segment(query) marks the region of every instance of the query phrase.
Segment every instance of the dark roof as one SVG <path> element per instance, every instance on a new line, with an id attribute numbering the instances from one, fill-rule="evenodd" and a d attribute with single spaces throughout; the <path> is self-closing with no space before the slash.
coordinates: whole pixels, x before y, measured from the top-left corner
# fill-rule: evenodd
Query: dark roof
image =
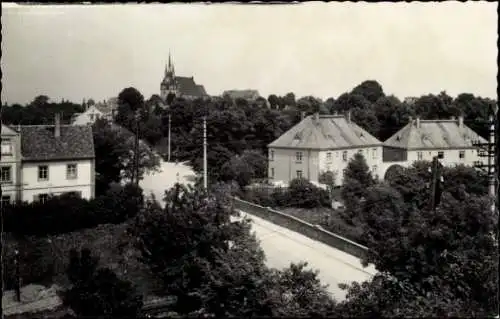
<path id="1" fill-rule="evenodd" d="M 205 89 L 203 85 L 197 85 L 198 90 L 200 95 L 203 96 L 207 96 L 207 94 Z"/>
<path id="2" fill-rule="evenodd" d="M 232 90 L 224 91 L 222 96 L 227 95 L 234 99 L 240 98 L 245 99 L 257 99 L 260 95 L 258 91 L 254 90 L 247 89 L 245 90 Z"/>
<path id="3" fill-rule="evenodd" d="M 404 127 L 384 142 L 384 146 L 407 149 L 444 149 L 467 148 L 473 148 L 473 142 L 477 141 L 485 143 L 488 142 L 471 129 L 462 123 L 456 120 L 419 120 L 417 128 L 417 120 L 413 120 Z"/>
<path id="4" fill-rule="evenodd" d="M 180 94 L 183 95 L 191 96 L 202 97 L 204 96 L 203 91 L 200 90 L 200 86 L 197 85 L 194 80 L 193 77 L 183 77 L 177 76 L 176 78 L 177 86 L 178 84 Z"/>
<path id="5" fill-rule="evenodd" d="M 313 149 L 327 150 L 342 149 L 352 147 L 364 147 L 376 145 L 383 145 L 380 141 L 356 124 L 347 120 L 344 116 L 330 115 L 318 115 L 317 119 L 312 115 L 305 118 L 270 144 L 267 147 L 272 148 Z"/>
<path id="6" fill-rule="evenodd" d="M 39 126 L 21 126 L 21 153 L 24 160 L 59 160 L 72 159 L 95 158 L 92 128 L 91 126 L 82 126 L 60 125 L 60 137 L 56 138 L 54 133 L 55 125 L 41 125 Z"/>

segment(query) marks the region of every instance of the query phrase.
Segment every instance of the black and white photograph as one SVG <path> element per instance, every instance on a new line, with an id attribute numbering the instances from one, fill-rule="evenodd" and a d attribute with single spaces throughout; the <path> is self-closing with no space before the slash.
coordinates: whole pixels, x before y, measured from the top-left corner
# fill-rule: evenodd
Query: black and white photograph
<path id="1" fill-rule="evenodd" d="M 309 2 L 282 3 L 91 3 L 57 4 L 1 2 L 1 215 L 1 319 L 56 318 L 384 318 L 499 318 L 498 181 L 498 3 L 483 1 L 406 2 Z"/>

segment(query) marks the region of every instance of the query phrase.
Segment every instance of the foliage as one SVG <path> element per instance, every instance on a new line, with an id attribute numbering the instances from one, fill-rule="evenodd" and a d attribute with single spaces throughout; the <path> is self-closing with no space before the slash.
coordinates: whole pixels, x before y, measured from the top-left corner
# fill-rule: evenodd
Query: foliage
<path id="1" fill-rule="evenodd" d="M 166 208 L 162 209 L 154 203 L 150 203 L 131 231 L 137 238 L 136 244 L 142 254 L 141 260 L 145 261 L 163 284 L 163 294 L 176 296 L 176 301 L 171 310 L 181 315 L 189 315 L 222 317 L 235 316 L 242 317 L 311 314 L 322 311 L 321 306 L 333 304 L 317 279 L 316 274 L 306 271 L 303 266 L 293 266 L 283 271 L 271 271 L 265 266 L 263 253 L 250 229 L 249 221 L 245 219 L 236 219 L 231 222 L 230 216 L 236 215 L 224 197 L 222 188 L 216 196 L 207 194 L 201 189 L 182 186 L 178 184 L 166 192 Z"/>
<path id="2" fill-rule="evenodd" d="M 64 294 L 64 302 L 79 316 L 88 317 L 111 318 L 134 317 L 139 316 L 142 306 L 142 297 L 136 292 L 135 288 L 130 282 L 124 281 L 119 279 L 114 272 L 107 268 L 97 269 L 98 258 L 92 256 L 90 250 L 84 248 L 80 253 L 73 249 L 70 253 L 70 265 L 69 263 L 67 274 L 73 286 Z"/>
<path id="3" fill-rule="evenodd" d="M 347 211 L 349 213 L 356 211 L 359 202 L 365 198 L 367 188 L 375 184 L 375 180 L 371 173 L 369 168 L 363 155 L 357 152 L 349 162 L 344 172 L 343 187 L 342 186 L 341 196 Z"/>
<path id="4" fill-rule="evenodd" d="M 252 180 L 258 178 L 264 178 L 267 174 L 267 158 L 257 151 L 251 151 L 245 150 L 242 155 L 236 155 L 231 158 L 230 161 L 222 166 L 221 180 L 228 181 L 234 180 L 242 187 L 251 184 Z"/>
<path id="5" fill-rule="evenodd" d="M 132 133 L 122 129 L 109 123 L 103 119 L 99 119 L 93 125 L 94 145 L 96 157 L 96 194 L 103 194 L 109 187 L 110 183 L 119 183 L 124 177 L 129 179 L 132 175 L 134 152 L 134 139 Z M 147 172 L 156 170 L 159 166 L 159 157 L 146 145 L 140 142 L 139 147 L 139 174 L 141 177 Z"/>
<path id="6" fill-rule="evenodd" d="M 368 80 L 363 82 L 354 88 L 351 93 L 353 94 L 357 94 L 361 95 L 367 100 L 372 103 L 374 103 L 381 98 L 385 97 L 385 95 L 382 87 L 377 81 L 373 80 Z"/>
<path id="7" fill-rule="evenodd" d="M 129 184 L 123 187 L 119 186 L 110 190 L 104 195 L 91 200 L 88 200 L 70 195 L 64 195 L 51 197 L 47 202 L 43 203 L 38 202 L 32 203 L 19 203 L 15 205 L 4 206 L 4 223 L 5 231 L 13 233 L 17 235 L 24 235 L 45 236 L 51 234 L 56 234 L 65 233 L 80 229 L 90 228 L 100 224 L 113 223 L 119 223 L 136 215 L 140 208 L 143 202 L 143 197 L 141 189 Z"/>
<path id="8" fill-rule="evenodd" d="M 289 206 L 303 208 L 311 208 L 323 206 L 328 206 L 329 202 L 329 193 L 318 187 L 317 187 L 309 181 L 305 179 L 298 178 L 291 180 L 288 189 L 288 200 Z"/>

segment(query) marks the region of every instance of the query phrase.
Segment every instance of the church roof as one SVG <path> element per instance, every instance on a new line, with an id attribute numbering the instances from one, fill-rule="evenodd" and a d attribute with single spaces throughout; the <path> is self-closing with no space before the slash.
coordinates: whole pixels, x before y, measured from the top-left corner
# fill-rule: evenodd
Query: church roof
<path id="1" fill-rule="evenodd" d="M 176 76 L 176 80 L 178 87 L 179 93 L 182 95 L 201 97 L 205 96 L 206 94 L 205 90 L 202 85 L 197 85 L 195 82 L 193 77 L 184 77 Z"/>
<path id="2" fill-rule="evenodd" d="M 260 95 L 258 91 L 256 90 L 252 90 L 249 89 L 245 90 L 228 90 L 223 92 L 223 96 L 228 94 L 231 98 L 235 99 L 239 98 L 246 99 L 257 99 Z"/>

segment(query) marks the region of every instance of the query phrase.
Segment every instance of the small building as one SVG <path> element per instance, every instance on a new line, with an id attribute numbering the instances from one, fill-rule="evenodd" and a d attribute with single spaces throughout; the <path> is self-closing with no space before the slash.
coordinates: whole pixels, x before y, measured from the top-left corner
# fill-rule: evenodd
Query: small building
<path id="1" fill-rule="evenodd" d="M 12 157 L 9 163 L 7 156 L 5 163 L 2 159 L 2 182 L 2 200 L 7 201 L 3 196 L 10 196 L 9 201 L 45 201 L 50 195 L 60 195 L 64 193 L 73 193 L 88 199 L 95 197 L 95 156 L 92 129 L 89 125 L 61 125 L 59 115 L 56 116 L 54 125 L 38 125 L 18 126 L 17 131 L 12 128 L 6 131 L 11 137 L 5 136 L 5 140 L 10 139 L 12 147 Z M 8 169 L 11 173 L 10 181 L 6 178 Z M 2 140 L 4 140 L 4 125 L 2 131 Z M 11 190 L 7 193 L 3 190 Z"/>
<path id="2" fill-rule="evenodd" d="M 382 142 L 351 121 L 350 113 L 346 115 L 321 115 L 317 113 L 305 118 L 273 142 L 268 145 L 268 161 L 268 178 L 275 183 L 287 183 L 296 178 L 305 178 L 314 183 L 318 182 L 319 177 L 323 172 L 330 171 L 334 173 L 336 177 L 335 182 L 337 186 L 342 185 L 343 181 L 343 173 L 349 162 L 357 152 L 363 154 L 372 172 L 377 176 L 382 162 Z"/>
<path id="3" fill-rule="evenodd" d="M 21 141 L 19 132 L 7 126 L 2 124 L 1 131 L 1 146 L 0 169 L 0 181 L 2 188 L 1 201 L 4 203 L 9 203 L 14 201 L 20 197 L 20 192 L 21 178 L 20 174 L 21 160 Z"/>
<path id="4" fill-rule="evenodd" d="M 383 159 L 384 163 L 383 174 L 393 165 L 399 165 L 403 167 L 409 167 L 416 161 L 432 161 L 433 157 L 437 156 L 440 162 L 445 166 L 452 166 L 462 164 L 468 166 L 473 166 L 475 162 L 483 160 L 482 159 L 477 148 L 472 144 L 476 142 L 487 143 L 485 139 L 464 124 L 463 116 L 446 120 L 422 120 L 419 118 L 414 119 L 410 118 L 410 122 L 383 143 Z"/>
<path id="5" fill-rule="evenodd" d="M 233 99 L 233 100 L 240 99 L 244 99 L 250 101 L 256 101 L 260 96 L 259 92 L 256 90 L 245 89 L 247 90 L 228 90 L 223 92 L 222 97 L 227 96 Z"/>
<path id="6" fill-rule="evenodd" d="M 85 111 L 86 112 L 74 114 L 71 122 L 74 125 L 92 125 L 98 119 L 105 119 L 112 122 L 115 115 L 117 109 L 115 105 L 104 101 L 87 107 Z"/>

